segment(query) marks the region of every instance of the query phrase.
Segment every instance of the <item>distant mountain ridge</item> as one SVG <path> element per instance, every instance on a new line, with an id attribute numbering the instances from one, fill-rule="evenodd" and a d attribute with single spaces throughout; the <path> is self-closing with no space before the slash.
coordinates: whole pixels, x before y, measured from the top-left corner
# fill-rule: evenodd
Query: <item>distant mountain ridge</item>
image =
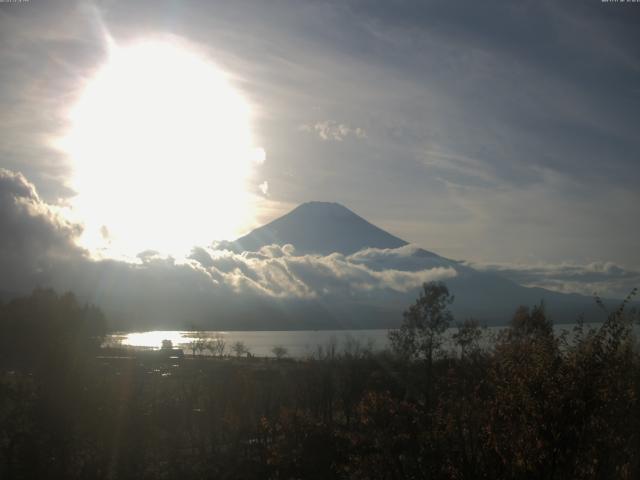
<path id="1" fill-rule="evenodd" d="M 302 204 L 283 216 L 267 224 L 232 242 L 225 242 L 225 247 L 238 251 L 256 251 L 264 246 L 274 244 L 282 245 L 291 244 L 295 247 L 297 253 L 326 255 L 336 252 L 348 255 L 366 248 L 398 248 L 409 244 L 405 241 L 388 233 L 367 221 L 347 208 L 337 203 L 312 201 Z"/>

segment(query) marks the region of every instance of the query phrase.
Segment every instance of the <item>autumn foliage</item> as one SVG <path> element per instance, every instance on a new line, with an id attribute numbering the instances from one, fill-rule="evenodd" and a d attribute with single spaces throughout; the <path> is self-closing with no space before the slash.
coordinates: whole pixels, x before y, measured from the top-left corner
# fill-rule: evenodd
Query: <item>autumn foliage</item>
<path id="1" fill-rule="evenodd" d="M 73 297 L 42 293 L 0 307 L 0 329 L 14 338 L 18 322 L 51 323 L 39 345 L 58 345 L 42 351 L 31 348 L 26 338 L 17 342 L 19 350 L 4 340 L 0 379 L 0 478 L 191 479 L 208 478 L 231 479 L 495 479 L 640 479 L 640 353 L 633 329 L 638 317 L 627 301 L 615 312 L 603 312 L 603 323 L 592 327 L 578 323 L 571 334 L 557 335 L 543 305 L 517 308 L 510 326 L 493 339 L 474 321 L 468 320 L 454 326 L 448 307 L 453 299 L 443 284 L 428 284 L 405 316 L 402 328 L 391 334 L 392 352 L 375 353 L 365 346 L 353 344 L 340 353 L 328 347 L 306 360 L 187 356 L 183 359 L 103 358 L 95 343 L 101 316 L 91 308 L 79 306 Z M 68 355 L 58 347 L 66 341 L 74 347 Z M 442 339 L 453 330 L 453 349 Z"/>

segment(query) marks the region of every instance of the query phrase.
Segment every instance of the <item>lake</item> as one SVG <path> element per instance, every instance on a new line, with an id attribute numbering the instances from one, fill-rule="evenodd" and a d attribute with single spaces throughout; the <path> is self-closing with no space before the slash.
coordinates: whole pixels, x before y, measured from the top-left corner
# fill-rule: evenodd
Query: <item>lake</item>
<path id="1" fill-rule="evenodd" d="M 389 347 L 387 334 L 389 330 L 383 329 L 374 330 L 328 330 L 306 331 L 218 331 L 193 332 L 189 331 L 155 331 L 120 333 L 110 335 L 105 343 L 106 347 L 119 345 L 142 349 L 159 349 L 163 340 L 170 340 L 175 347 L 184 349 L 186 355 L 191 353 L 189 345 L 199 336 L 212 340 L 217 335 L 221 335 L 226 343 L 225 355 L 233 354 L 231 347 L 237 341 L 243 342 L 251 354 L 260 357 L 273 357 L 272 349 L 276 346 L 285 347 L 288 357 L 303 358 L 317 354 L 319 349 L 335 348 L 338 353 L 355 346 L 368 347 L 375 351 L 380 351 Z M 503 327 L 487 327 L 482 344 L 488 346 Z M 457 328 L 450 328 L 445 334 L 445 348 L 453 349 L 452 335 L 457 332 Z M 565 331 L 571 332 L 575 324 L 554 325 L 554 329 L 558 335 Z"/>

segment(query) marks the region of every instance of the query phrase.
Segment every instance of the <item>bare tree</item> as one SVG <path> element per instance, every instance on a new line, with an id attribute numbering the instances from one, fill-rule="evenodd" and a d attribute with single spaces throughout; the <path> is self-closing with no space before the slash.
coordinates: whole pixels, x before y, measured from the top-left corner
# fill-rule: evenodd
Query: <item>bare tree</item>
<path id="1" fill-rule="evenodd" d="M 288 355 L 288 351 L 285 347 L 278 345 L 276 347 L 275 345 L 271 351 L 278 360 L 280 360 L 283 358 Z"/>
<path id="2" fill-rule="evenodd" d="M 210 349 L 209 345 L 208 336 L 206 332 L 202 331 L 198 331 L 191 334 L 192 340 L 189 344 L 189 348 L 192 352 L 192 354 L 194 357 L 197 353 L 202 356 L 205 350 Z"/>
<path id="3" fill-rule="evenodd" d="M 219 357 L 223 357 L 226 347 L 226 341 L 223 336 L 218 332 L 208 344 L 208 347 L 212 354 Z"/>
<path id="4" fill-rule="evenodd" d="M 370 356 L 373 352 L 375 342 L 372 338 L 364 339 L 355 337 L 351 335 L 347 335 L 345 338 L 344 345 L 342 353 L 343 357 L 350 358 L 364 358 Z"/>
<path id="5" fill-rule="evenodd" d="M 250 353 L 248 349 L 243 341 L 236 341 L 232 346 L 232 350 L 236 355 L 238 357 L 245 355 L 247 355 Z"/>

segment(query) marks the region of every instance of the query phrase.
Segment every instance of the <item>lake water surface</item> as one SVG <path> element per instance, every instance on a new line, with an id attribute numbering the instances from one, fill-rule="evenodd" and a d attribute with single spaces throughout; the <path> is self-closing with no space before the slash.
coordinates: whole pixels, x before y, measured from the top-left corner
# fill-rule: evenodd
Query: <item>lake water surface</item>
<path id="1" fill-rule="evenodd" d="M 388 334 L 389 330 L 383 329 L 374 330 L 329 330 L 307 331 L 213 331 L 198 332 L 180 331 L 154 331 L 112 334 L 107 338 L 106 346 L 120 345 L 143 349 L 159 349 L 163 340 L 170 340 L 175 348 L 183 348 L 186 354 L 191 353 L 190 344 L 198 337 L 213 339 L 217 334 L 224 338 L 226 345 L 225 355 L 233 354 L 231 348 L 235 342 L 242 341 L 252 355 L 263 357 L 273 357 L 272 349 L 276 346 L 285 347 L 288 357 L 299 358 L 309 357 L 317 354 L 320 349 L 334 348 L 339 352 L 352 348 L 370 348 L 376 352 L 389 348 Z M 490 345 L 497 335 L 504 327 L 487 327 L 482 342 L 485 346 Z M 450 328 L 445 334 L 444 348 L 453 349 L 452 336 L 458 329 Z M 564 331 L 572 332 L 573 324 L 554 325 L 555 333 L 560 334 Z M 205 356 L 211 352 L 204 351 Z"/>

